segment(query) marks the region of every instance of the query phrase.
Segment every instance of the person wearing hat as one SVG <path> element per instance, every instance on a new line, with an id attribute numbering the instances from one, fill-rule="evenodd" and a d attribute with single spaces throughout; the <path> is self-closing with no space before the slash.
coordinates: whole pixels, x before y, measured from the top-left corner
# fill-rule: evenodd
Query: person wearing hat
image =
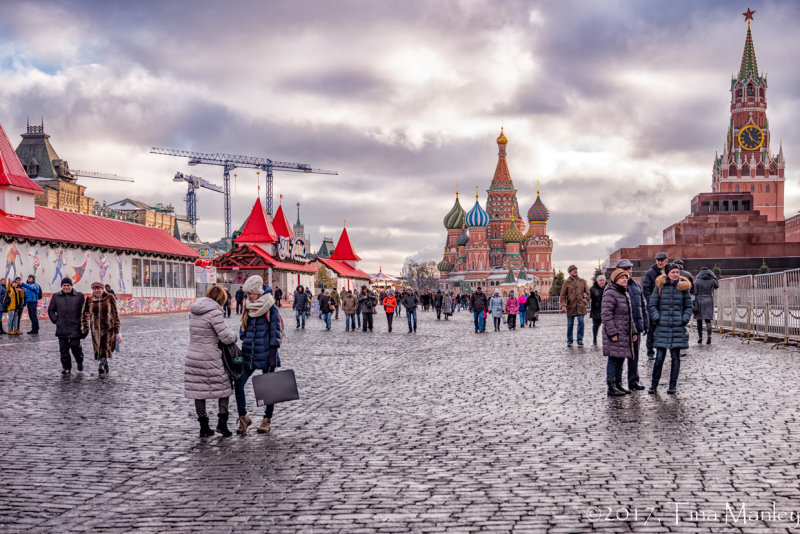
<path id="1" fill-rule="evenodd" d="M 642 288 L 645 301 L 648 304 L 653 291 L 655 287 L 655 282 L 658 277 L 665 274 L 664 270 L 668 262 L 668 255 L 664 252 L 659 252 L 655 257 L 656 262 L 645 274 L 642 279 Z M 649 360 L 655 359 L 654 338 L 654 326 L 651 321 L 648 330 L 646 340 L 647 355 Z"/>
<path id="2" fill-rule="evenodd" d="M 691 284 L 689 280 L 684 277 L 680 276 L 680 266 L 670 263 L 665 266 L 666 274 L 659 276 L 656 280 L 656 288 L 653 292 L 648 303 L 648 311 L 651 322 L 655 324 L 654 345 L 657 350 L 649 393 L 654 394 L 657 390 L 667 350 L 670 350 L 671 366 L 668 393 L 675 394 L 680 367 L 680 349 L 688 349 L 688 332 L 686 326 L 692 318 L 692 302 L 690 292 Z"/>
<path id="3" fill-rule="evenodd" d="M 116 299 L 107 293 L 102 282 L 96 281 L 91 284 L 92 294 L 85 300 L 81 316 L 81 330 L 83 334 L 91 333 L 95 360 L 99 362 L 98 374 L 103 375 L 109 372 L 107 360 L 111 358 L 117 342 L 117 337 L 120 332 L 120 321 L 117 308 Z"/>
<path id="4" fill-rule="evenodd" d="M 504 309 L 504 302 L 499 290 L 497 287 L 494 291 L 493 296 L 489 299 L 488 306 L 488 312 L 492 315 L 494 326 L 494 331 L 500 331 L 500 327 Z"/>
<path id="5" fill-rule="evenodd" d="M 618 268 L 613 271 L 609 283 L 603 293 L 602 302 L 603 344 L 603 355 L 608 357 L 606 374 L 608 391 L 608 396 L 619 396 L 631 393 L 629 389 L 623 388 L 622 379 L 624 360 L 633 358 L 634 350 L 633 344 L 638 338 L 639 333 L 636 329 L 633 316 L 630 296 L 627 290 L 627 286 L 630 278 L 626 270 Z"/>
<path id="6" fill-rule="evenodd" d="M 678 265 L 680 270 L 680 276 L 688 279 L 692 285 L 689 293 L 694 294 L 694 277 L 689 271 L 685 270 L 684 261 L 681 259 L 673 259 L 671 263 Z"/>
<path id="7" fill-rule="evenodd" d="M 481 333 L 485 332 L 485 318 L 484 314 L 488 307 L 488 300 L 486 296 L 482 291 L 482 287 L 478 286 L 473 294 L 469 298 L 469 309 L 473 312 L 475 333 Z"/>
<path id="8" fill-rule="evenodd" d="M 560 300 L 562 307 L 562 312 L 566 312 L 567 316 L 567 346 L 571 347 L 573 343 L 573 329 L 576 317 L 578 326 L 577 331 L 577 345 L 583 346 L 584 328 L 584 317 L 586 314 L 586 304 L 589 300 L 589 290 L 587 282 L 578 276 L 578 271 L 576 265 L 570 265 L 568 269 L 569 276 L 563 283 L 560 295 Z"/>
<path id="9" fill-rule="evenodd" d="M 593 331 L 593 346 L 597 346 L 597 337 L 602 321 L 602 316 L 601 318 L 603 292 L 606 285 L 606 279 L 604 275 L 600 274 L 596 278 L 590 290 L 590 317 L 593 323 L 592 327 Z"/>
<path id="10" fill-rule="evenodd" d="M 390 289 L 388 293 L 382 300 L 382 305 L 386 314 L 388 327 L 388 332 L 392 333 L 392 327 L 395 310 L 397 305 L 397 301 L 394 289 Z"/>
<path id="11" fill-rule="evenodd" d="M 642 390 L 646 388 L 640 383 L 638 371 L 638 364 L 641 340 L 641 336 L 647 333 L 649 328 L 649 321 L 647 309 L 647 303 L 644 298 L 642 287 L 632 276 L 633 263 L 629 260 L 623 259 L 617 263 L 616 268 L 625 270 L 629 277 L 627 285 L 627 290 L 631 303 L 635 329 L 639 334 L 633 344 L 633 357 L 627 360 L 628 364 L 628 387 L 632 390 Z"/>
<path id="12" fill-rule="evenodd" d="M 58 339 L 62 370 L 62 376 L 71 374 L 72 362 L 71 353 L 75 360 L 78 371 L 83 371 L 83 354 L 81 344 L 82 335 L 81 322 L 81 316 L 85 301 L 83 293 L 74 291 L 72 280 L 66 276 L 61 282 L 61 291 L 53 295 L 48 306 L 48 316 L 51 322 L 56 325 L 55 335 Z"/>
<path id="13" fill-rule="evenodd" d="M 278 351 L 281 344 L 281 319 L 270 287 L 265 291 L 262 276 L 252 275 L 244 282 L 243 289 L 247 295 L 239 333 L 239 337 L 242 341 L 241 353 L 243 360 L 242 376 L 235 382 L 235 395 L 239 417 L 238 422 L 237 434 L 245 435 L 252 421 L 247 412 L 245 389 L 247 381 L 258 369 L 264 374 L 274 372 L 279 364 Z M 271 421 L 274 411 L 274 404 L 266 406 L 263 420 L 256 432 L 268 434 L 271 430 Z"/>

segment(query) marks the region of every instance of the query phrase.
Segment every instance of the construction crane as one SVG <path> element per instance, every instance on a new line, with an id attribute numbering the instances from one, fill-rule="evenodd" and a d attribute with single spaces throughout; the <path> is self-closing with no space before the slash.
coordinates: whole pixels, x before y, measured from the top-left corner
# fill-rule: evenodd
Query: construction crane
<path id="1" fill-rule="evenodd" d="M 96 172 L 92 171 L 87 171 L 71 169 L 70 172 L 76 177 L 80 176 L 81 177 L 101 179 L 119 181 L 132 182 L 135 181 L 131 178 L 117 175 L 118 174 Z"/>
<path id="2" fill-rule="evenodd" d="M 225 238 L 231 238 L 230 178 L 230 171 L 238 167 L 258 169 L 266 172 L 266 211 L 271 217 L 273 204 L 273 170 L 279 170 L 283 171 L 335 175 L 339 172 L 312 168 L 309 164 L 305 164 L 276 161 L 266 158 L 216 153 L 214 154 L 164 148 L 152 147 L 149 153 L 189 158 L 188 165 L 192 166 L 200 164 L 222 166 L 224 183 L 225 221 Z"/>
<path id="3" fill-rule="evenodd" d="M 187 193 L 185 198 L 186 204 L 186 211 L 187 217 L 193 229 L 196 231 L 197 214 L 197 201 L 196 192 L 200 187 L 225 194 L 225 189 L 204 179 L 193 175 L 186 175 L 177 171 L 172 181 L 177 182 L 187 182 Z"/>

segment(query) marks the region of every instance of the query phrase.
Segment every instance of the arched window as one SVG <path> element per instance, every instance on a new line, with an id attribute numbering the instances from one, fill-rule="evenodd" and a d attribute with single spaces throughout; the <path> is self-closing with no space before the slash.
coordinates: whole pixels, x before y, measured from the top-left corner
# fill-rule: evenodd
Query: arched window
<path id="1" fill-rule="evenodd" d="M 736 166 L 735 164 L 731 164 L 729 168 L 729 177 L 734 177 L 738 175 L 738 171 Z"/>
<path id="2" fill-rule="evenodd" d="M 753 84 L 751 83 L 750 82 L 747 86 L 747 96 L 750 97 L 755 96 L 755 88 Z"/>
<path id="3" fill-rule="evenodd" d="M 769 171 L 770 175 L 778 175 L 778 170 L 777 165 L 774 164 L 774 163 L 770 166 Z"/>
<path id="4" fill-rule="evenodd" d="M 742 176 L 745 176 L 749 177 L 750 175 L 750 169 L 748 165 L 746 164 L 742 166 Z"/>
<path id="5" fill-rule="evenodd" d="M 770 191 L 770 187 L 768 183 L 766 186 L 766 192 L 769 193 Z"/>
<path id="6" fill-rule="evenodd" d="M 756 176 L 760 176 L 763 177 L 765 173 L 765 170 L 764 165 L 759 163 L 757 166 L 756 171 Z"/>
<path id="7" fill-rule="evenodd" d="M 736 98 L 741 99 L 742 97 L 742 90 L 743 89 L 739 88 L 737 89 L 736 90 Z"/>
<path id="8" fill-rule="evenodd" d="M 752 193 L 756 192 L 755 191 L 754 185 L 753 187 L 751 184 L 750 191 Z"/>
<path id="9" fill-rule="evenodd" d="M 739 185 L 736 185 L 735 188 L 735 192 L 737 192 L 738 194 L 739 190 Z"/>

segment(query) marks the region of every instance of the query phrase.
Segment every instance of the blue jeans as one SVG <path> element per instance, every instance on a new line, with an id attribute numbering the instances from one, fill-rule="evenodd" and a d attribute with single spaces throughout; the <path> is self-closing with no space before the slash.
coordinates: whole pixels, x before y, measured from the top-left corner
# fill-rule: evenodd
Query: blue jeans
<path id="1" fill-rule="evenodd" d="M 255 369 L 244 367 L 243 372 L 239 380 L 235 384 L 235 396 L 237 404 L 237 410 L 240 417 L 247 414 L 246 403 L 245 386 L 250 377 L 255 373 Z M 271 418 L 274 410 L 274 405 L 267 405 L 265 411 L 265 418 Z M 275 371 L 276 366 L 270 366 L 269 369 L 263 369 L 262 372 L 264 374 Z"/>
<path id="2" fill-rule="evenodd" d="M 8 331 L 17 330 L 19 327 L 19 323 L 21 311 L 13 310 L 8 310 Z"/>
<path id="3" fill-rule="evenodd" d="M 417 313 L 416 309 L 411 310 L 407 309 L 406 312 L 408 324 L 409 331 L 412 331 L 416 332 L 417 326 Z M 413 318 L 413 330 L 412 327 L 412 316 Z"/>
<path id="4" fill-rule="evenodd" d="M 331 312 L 327 312 L 322 314 L 322 318 L 325 322 L 326 324 L 326 328 L 329 329 L 331 328 L 331 318 L 332 314 Z"/>
<path id="5" fill-rule="evenodd" d="M 483 315 L 485 311 L 481 310 L 482 311 L 473 311 L 474 319 L 475 329 L 479 331 L 484 329 L 484 323 L 485 319 Z"/>
<path id="6" fill-rule="evenodd" d="M 39 332 L 38 307 L 38 301 L 26 303 L 30 321 L 31 321 L 31 332 Z"/>
<path id="7" fill-rule="evenodd" d="M 401 305 L 398 298 L 397 308 L 396 306 L 395 312 L 398 317 L 401 315 Z"/>
<path id="8" fill-rule="evenodd" d="M 349 330 L 355 330 L 356 326 L 356 314 L 346 314 L 346 329 Z"/>
<path id="9" fill-rule="evenodd" d="M 584 335 L 584 315 L 579 315 L 577 316 L 570 316 L 567 318 L 568 322 L 567 327 L 567 340 L 568 344 L 573 344 L 573 328 L 575 319 L 577 318 L 578 325 L 577 330 L 577 342 L 582 343 Z"/>
<path id="10" fill-rule="evenodd" d="M 669 384 L 669 389 L 676 389 L 680 366 L 680 348 L 670 348 L 671 364 Z M 666 355 L 667 348 L 656 348 L 656 358 L 654 364 L 652 375 L 652 389 L 656 389 L 659 383 Z"/>
<path id="11" fill-rule="evenodd" d="M 358 326 L 358 328 L 361 328 L 362 323 L 361 320 L 361 314 L 362 313 L 358 312 L 354 315 L 356 315 Z"/>
<path id="12" fill-rule="evenodd" d="M 612 380 L 616 382 L 621 382 L 622 378 L 624 363 L 625 358 L 613 357 L 608 357 L 607 366 L 607 380 Z"/>
<path id="13" fill-rule="evenodd" d="M 305 326 L 306 312 L 304 311 L 300 311 L 296 310 L 296 315 L 297 327 L 301 327 L 301 318 L 302 320 L 302 328 L 306 327 Z"/>
<path id="14" fill-rule="evenodd" d="M 526 320 L 526 310 L 521 309 L 518 314 L 519 316 L 519 324 L 521 328 L 524 328 Z"/>

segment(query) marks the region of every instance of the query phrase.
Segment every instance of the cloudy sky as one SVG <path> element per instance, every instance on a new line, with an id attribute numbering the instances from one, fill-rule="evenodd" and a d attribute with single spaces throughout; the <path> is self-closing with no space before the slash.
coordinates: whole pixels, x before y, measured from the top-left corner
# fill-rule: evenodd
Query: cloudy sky
<path id="1" fill-rule="evenodd" d="M 339 176 L 275 173 L 275 192 L 282 195 L 293 220 L 295 202 L 301 202 L 301 217 L 316 249 L 323 235 L 339 236 L 344 220 L 366 270 L 398 273 L 406 257 L 441 258 L 445 234 L 441 219 L 452 205 L 457 181 L 467 210 L 474 201 L 475 185 L 480 186 L 482 204 L 495 168 L 500 124 L 508 137 L 509 165 L 523 213 L 535 199 L 537 180 L 551 215 L 548 231 L 555 242 L 553 259 L 556 269 L 575 263 L 587 271 L 619 246 L 661 242 L 661 229 L 687 215 L 691 196 L 710 189 L 713 154 L 722 147 L 729 117 L 730 77 L 739 67 L 746 31 L 745 2 L 649 1 L 365 1 L 37 1 L 3 1 L 0 29 L 0 122 L 16 145 L 27 118 L 43 121 L 57 152 L 71 167 L 133 176 L 135 185 L 86 179 L 87 195 L 110 202 L 128 196 L 150 203 L 171 202 L 183 214 L 185 188 L 170 179 L 178 169 L 222 183 L 220 167 L 187 167 L 185 160 L 148 154 L 150 146 L 261 156 L 339 171 Z M 750 1 L 755 14 L 753 33 L 759 68 L 769 76 L 769 117 L 774 139 L 783 139 L 787 163 L 786 216 L 800 211 L 800 107 L 800 70 L 798 66 L 800 3 Z M 201 190 L 199 235 L 213 241 L 223 234 L 223 203 L 219 194 Z M 249 212 L 258 190 L 255 170 L 238 169 L 232 201 L 235 228 Z"/>

